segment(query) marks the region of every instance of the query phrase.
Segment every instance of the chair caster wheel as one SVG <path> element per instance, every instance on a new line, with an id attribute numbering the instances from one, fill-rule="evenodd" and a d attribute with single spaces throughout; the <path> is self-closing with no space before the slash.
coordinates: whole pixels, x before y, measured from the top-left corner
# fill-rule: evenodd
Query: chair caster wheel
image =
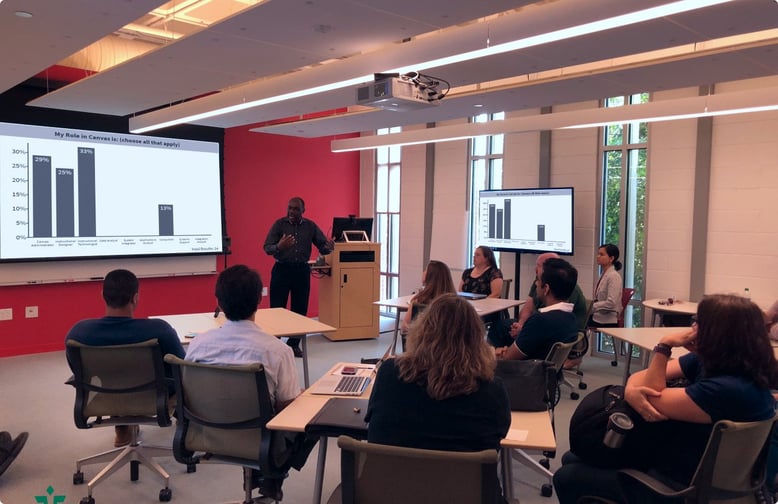
<path id="1" fill-rule="evenodd" d="M 617 361 L 611 361 L 611 366 L 615 367 L 619 364 L 618 363 Z"/>
<path id="2" fill-rule="evenodd" d="M 551 484 L 545 484 L 541 486 L 541 496 L 546 497 L 551 497 L 553 493 L 553 488 Z"/>
<path id="3" fill-rule="evenodd" d="M 95 500 L 90 495 L 89 497 L 85 497 L 80 500 L 80 504 L 95 504 Z"/>
<path id="4" fill-rule="evenodd" d="M 139 470 L 140 462 L 134 460 L 130 462 L 130 477 L 131 481 L 138 481 L 139 477 Z"/>
<path id="5" fill-rule="evenodd" d="M 581 390 L 586 390 L 587 388 L 587 384 L 582 382 L 578 384 L 578 388 Z"/>
<path id="6" fill-rule="evenodd" d="M 548 459 L 540 459 L 539 462 L 540 465 L 547 469 L 550 469 L 550 463 Z"/>
<path id="7" fill-rule="evenodd" d="M 159 501 L 162 502 L 167 502 L 171 500 L 172 498 L 172 490 L 169 488 L 164 488 L 160 490 L 159 495 Z"/>
<path id="8" fill-rule="evenodd" d="M 573 400 L 577 400 L 581 397 L 580 396 L 579 394 L 575 392 L 571 392 L 570 397 Z"/>
<path id="9" fill-rule="evenodd" d="M 84 475 L 82 471 L 78 471 L 73 474 L 73 484 L 75 485 L 79 485 L 84 483 Z"/>
<path id="10" fill-rule="evenodd" d="M 196 464 L 188 464 L 186 465 L 187 469 L 187 473 L 192 473 L 196 472 L 197 468 Z"/>

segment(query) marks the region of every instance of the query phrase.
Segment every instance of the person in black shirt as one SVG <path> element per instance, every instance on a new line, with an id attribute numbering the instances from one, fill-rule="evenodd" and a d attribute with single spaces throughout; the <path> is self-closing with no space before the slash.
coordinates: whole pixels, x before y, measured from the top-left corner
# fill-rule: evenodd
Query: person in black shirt
<path id="1" fill-rule="evenodd" d="M 303 219 L 305 204 L 302 198 L 294 197 L 289 200 L 286 217 L 280 218 L 272 225 L 264 244 L 264 251 L 275 258 L 275 263 L 272 269 L 269 294 L 271 307 L 286 307 L 291 296 L 290 310 L 303 316 L 307 315 L 310 290 L 310 268 L 308 262 L 310 258 L 312 246 L 316 246 L 322 255 L 329 254 L 333 248 L 333 241 L 327 239 L 319 227 L 311 220 Z M 289 338 L 287 343 L 293 350 L 296 357 L 302 357 L 299 338 Z"/>

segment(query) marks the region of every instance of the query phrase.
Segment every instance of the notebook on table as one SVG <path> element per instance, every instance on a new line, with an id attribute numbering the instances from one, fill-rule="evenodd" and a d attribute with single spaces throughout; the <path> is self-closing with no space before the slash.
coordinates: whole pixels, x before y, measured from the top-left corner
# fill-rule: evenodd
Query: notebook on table
<path id="1" fill-rule="evenodd" d="M 318 380 L 311 390 L 311 394 L 345 396 L 360 396 L 370 382 L 370 376 L 329 374 Z"/>
<path id="2" fill-rule="evenodd" d="M 487 296 L 488 295 L 479 293 L 463 292 L 459 292 L 456 294 L 460 297 L 470 300 L 477 300 L 486 298 Z"/>

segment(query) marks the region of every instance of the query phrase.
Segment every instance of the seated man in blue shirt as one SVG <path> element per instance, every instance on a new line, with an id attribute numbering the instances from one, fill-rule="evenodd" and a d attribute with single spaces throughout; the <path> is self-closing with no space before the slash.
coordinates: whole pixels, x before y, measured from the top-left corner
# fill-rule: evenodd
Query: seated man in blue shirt
<path id="1" fill-rule="evenodd" d="M 544 307 L 529 317 L 518 334 L 514 343 L 506 347 L 496 349 L 497 358 L 512 359 L 545 359 L 554 343 L 558 342 L 569 343 L 576 340 L 578 333 L 578 327 L 573 310 L 573 304 L 566 301 L 574 291 L 577 281 L 577 270 L 567 261 L 557 258 L 551 258 L 544 261 L 542 274 L 536 279 L 537 293 Z"/>
<path id="2" fill-rule="evenodd" d="M 133 315 L 139 299 L 139 283 L 137 278 L 132 272 L 122 269 L 110 271 L 103 280 L 102 296 L 106 305 L 104 317 L 97 319 L 86 319 L 75 324 L 67 334 L 66 340 L 73 340 L 90 346 L 103 346 L 133 344 L 153 339 L 157 339 L 163 355 L 170 353 L 182 359 L 185 353 L 176 332 L 167 322 L 157 319 L 135 319 Z M 115 446 L 120 447 L 129 444 L 131 437 L 130 426 L 120 425 L 115 427 Z M 167 376 L 172 379 L 172 373 L 167 364 L 165 370 Z M 70 365 L 70 355 L 66 352 L 67 359 Z M 133 426 L 136 430 L 139 426 Z"/>

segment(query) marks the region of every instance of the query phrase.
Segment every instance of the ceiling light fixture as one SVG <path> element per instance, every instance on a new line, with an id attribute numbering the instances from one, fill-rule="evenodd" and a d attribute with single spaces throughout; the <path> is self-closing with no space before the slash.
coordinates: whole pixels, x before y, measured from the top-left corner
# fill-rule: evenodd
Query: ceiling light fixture
<path id="1" fill-rule="evenodd" d="M 749 113 L 778 110 L 778 87 L 760 89 L 652 102 L 644 104 L 569 111 L 518 117 L 482 123 L 466 123 L 435 128 L 429 128 L 379 136 L 367 136 L 331 141 L 331 152 L 344 152 L 374 149 L 379 147 L 402 146 L 453 141 L 486 135 L 520 133 L 559 129 L 586 128 L 637 122 L 654 122 Z"/>
<path id="2" fill-rule="evenodd" d="M 404 73 L 432 68 L 522 49 L 629 25 L 730 2 L 735 0 L 681 0 L 671 3 L 609 18 L 496 45 L 481 49 L 386 70 L 382 73 Z M 296 91 L 254 100 L 244 100 L 234 105 L 219 107 L 198 113 L 181 115 L 179 107 L 190 102 L 129 118 L 130 132 L 139 134 L 183 123 L 191 122 L 291 99 L 303 97 L 373 81 L 373 74 L 360 76 Z M 157 119 L 160 115 L 165 117 Z"/>

